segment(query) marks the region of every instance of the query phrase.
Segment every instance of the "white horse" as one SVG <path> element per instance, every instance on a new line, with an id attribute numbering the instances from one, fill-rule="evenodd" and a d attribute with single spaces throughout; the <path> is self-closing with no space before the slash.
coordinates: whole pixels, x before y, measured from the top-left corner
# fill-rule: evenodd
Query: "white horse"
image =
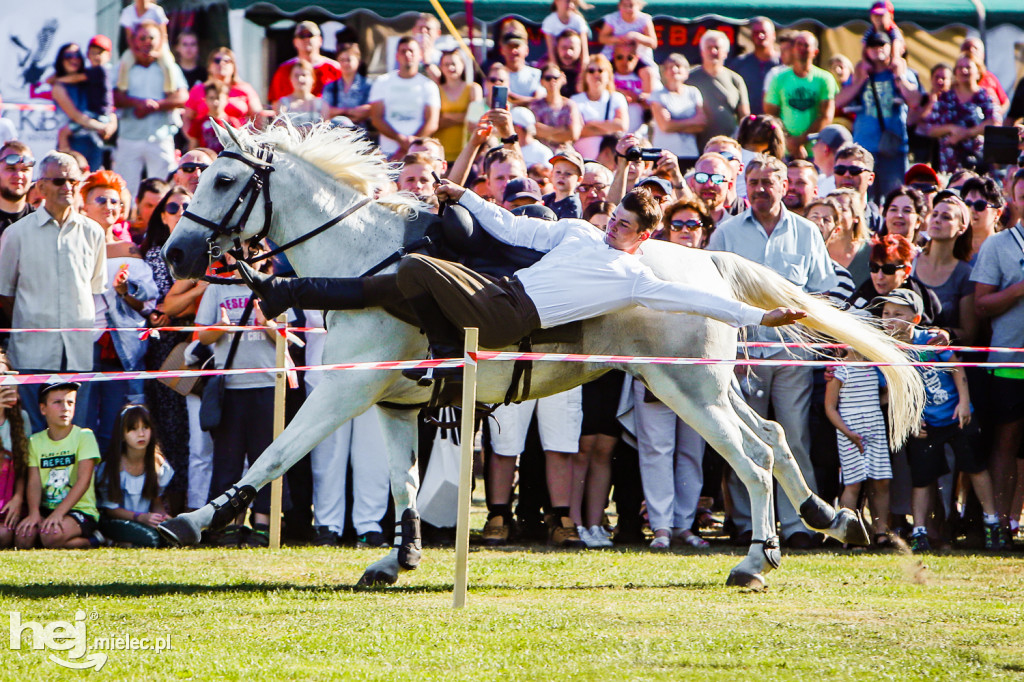
<path id="1" fill-rule="evenodd" d="M 344 220 L 288 250 L 288 258 L 300 276 L 356 277 L 398 250 L 408 240 L 407 228 L 420 207 L 413 198 L 401 194 L 372 199 L 389 181 L 394 169 L 359 135 L 323 126 L 304 132 L 281 126 L 259 133 L 230 129 L 219 130 L 226 150 L 203 175 L 189 210 L 165 245 L 164 254 L 176 278 L 201 278 L 213 254 L 231 247 L 227 227 L 239 220 L 237 239 L 267 236 L 282 245 L 342 216 Z M 727 582 L 759 588 L 780 559 L 771 506 L 773 474 L 808 526 L 845 542 L 867 544 L 867 533 L 859 516 L 850 510 L 835 510 L 809 490 L 778 426 L 754 413 L 736 392 L 732 365 L 625 365 L 540 362 L 535 365 L 529 398 L 540 397 L 570 389 L 617 367 L 636 377 L 723 455 L 746 486 L 751 499 L 754 542 Z M 396 514 L 396 541 L 391 553 L 367 567 L 360 584 L 395 583 L 400 571 L 415 568 L 419 559 L 417 529 L 416 410 L 396 406 L 423 404 L 430 392 L 392 371 L 340 371 L 329 373 L 288 426 L 235 487 L 202 508 L 166 522 L 160 532 L 179 545 L 197 543 L 202 529 L 223 525 L 250 501 L 256 490 L 276 478 L 340 425 L 378 403 L 386 437 Z M 887 335 L 859 319 L 805 293 L 770 270 L 731 254 L 709 252 L 648 240 L 638 255 L 665 280 L 691 282 L 768 310 L 783 305 L 808 311 L 804 328 L 847 344 L 872 361 L 902 363 L 908 358 Z M 633 308 L 584 322 L 581 343 L 538 346 L 537 351 L 731 359 L 737 358 L 737 330 L 709 318 Z M 428 344 L 417 329 L 379 309 L 330 312 L 324 358 L 326 364 L 425 358 Z M 883 367 L 889 388 L 892 440 L 901 443 L 918 421 L 924 398 L 922 382 L 914 368 Z M 478 371 L 478 399 L 486 404 L 503 401 L 513 370 L 511 363 L 483 362 Z M 254 179 L 270 177 L 262 196 L 252 191 Z M 264 150 L 273 149 L 270 164 Z"/>

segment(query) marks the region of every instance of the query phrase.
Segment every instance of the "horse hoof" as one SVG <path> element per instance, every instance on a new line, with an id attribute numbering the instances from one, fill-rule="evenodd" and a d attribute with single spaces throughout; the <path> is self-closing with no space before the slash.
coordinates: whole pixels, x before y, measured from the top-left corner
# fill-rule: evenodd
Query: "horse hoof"
<path id="1" fill-rule="evenodd" d="M 181 517 L 176 517 L 162 522 L 156 529 L 160 536 L 166 540 L 171 546 L 191 546 L 199 543 L 201 535 L 199 531 L 187 520 Z"/>
<path id="2" fill-rule="evenodd" d="M 762 591 L 766 586 L 766 579 L 762 574 L 741 570 L 734 569 L 728 576 L 726 586 L 736 586 L 753 590 L 754 591 Z"/>
<path id="3" fill-rule="evenodd" d="M 397 576 L 381 570 L 373 569 L 367 569 L 357 583 L 357 587 L 371 587 L 383 585 L 389 586 L 397 583 Z"/>
<path id="4" fill-rule="evenodd" d="M 867 546 L 871 544 L 870 536 L 868 530 L 861 514 L 850 509 L 843 508 L 838 511 L 828 534 L 845 543 L 857 546 Z"/>

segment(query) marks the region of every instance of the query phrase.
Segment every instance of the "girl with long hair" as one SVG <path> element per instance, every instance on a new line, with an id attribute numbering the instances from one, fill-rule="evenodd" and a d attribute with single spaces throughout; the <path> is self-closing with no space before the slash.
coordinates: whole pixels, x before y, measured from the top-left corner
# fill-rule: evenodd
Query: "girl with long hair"
<path id="1" fill-rule="evenodd" d="M 13 544 L 16 527 L 23 515 L 29 445 L 25 426 L 28 422 L 28 416 L 19 406 L 17 386 L 2 386 L 0 390 L 0 548 L 6 548 Z M 0 350 L 0 372 L 6 373 L 12 371 L 5 354 Z"/>

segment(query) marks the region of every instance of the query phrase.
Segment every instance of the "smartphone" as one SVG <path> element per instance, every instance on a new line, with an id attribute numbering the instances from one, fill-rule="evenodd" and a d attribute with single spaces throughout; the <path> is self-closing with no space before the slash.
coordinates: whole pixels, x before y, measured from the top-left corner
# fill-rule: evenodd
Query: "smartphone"
<path id="1" fill-rule="evenodd" d="M 983 149 L 983 160 L 988 163 L 1012 165 L 1016 163 L 1019 155 L 1020 137 L 1019 128 L 1012 126 L 986 126 L 984 130 Z"/>
<path id="2" fill-rule="evenodd" d="M 508 109 L 508 86 L 494 86 L 492 89 L 492 96 L 491 107 L 493 108 Z"/>

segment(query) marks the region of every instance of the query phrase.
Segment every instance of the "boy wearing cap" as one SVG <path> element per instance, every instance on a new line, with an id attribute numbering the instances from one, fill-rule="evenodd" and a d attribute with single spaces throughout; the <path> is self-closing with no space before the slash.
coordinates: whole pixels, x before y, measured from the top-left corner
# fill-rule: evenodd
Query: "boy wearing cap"
<path id="1" fill-rule="evenodd" d="M 949 370 L 922 365 L 921 372 L 927 397 L 920 432 L 908 441 L 907 453 L 913 487 L 911 504 L 914 526 L 910 541 L 913 551 L 928 551 L 930 547 L 926 526 L 931 506 L 931 487 L 939 477 L 949 472 L 945 456 L 947 443 L 954 453 L 957 471 L 966 473 L 983 509 L 985 548 L 991 550 L 1004 548 L 1000 527 L 1000 518 L 996 510 L 992 482 L 983 453 L 979 449 L 979 428 L 973 419 L 968 384 L 963 367 L 955 367 Z M 916 292 L 908 289 L 896 289 L 889 294 L 875 299 L 871 306 L 882 305 L 882 317 L 886 326 L 895 337 L 918 346 L 927 346 L 931 338 L 928 331 L 914 327 L 922 320 L 924 302 Z M 951 350 L 917 352 L 919 362 L 959 362 L 959 356 Z"/>
<path id="2" fill-rule="evenodd" d="M 544 205 L 553 210 L 559 219 L 572 218 L 581 219 L 583 208 L 577 192 L 577 188 L 584 173 L 584 162 L 582 156 L 571 147 L 558 151 L 549 161 L 552 165 L 552 183 L 555 191 L 543 197 Z"/>
<path id="3" fill-rule="evenodd" d="M 110 63 L 112 54 L 112 42 L 110 38 L 101 34 L 97 34 L 90 39 L 87 50 L 87 58 L 90 66 L 94 67 L 107 68 Z"/>
<path id="4" fill-rule="evenodd" d="M 46 421 L 46 428 L 30 438 L 26 492 L 29 513 L 19 524 L 16 531 L 16 546 L 20 549 L 32 549 L 38 538 L 44 548 L 82 549 L 99 544 L 93 536 L 98 518 L 93 480 L 94 466 L 101 456 L 93 431 L 72 424 L 80 384 L 71 381 L 45 385 L 39 393 L 39 409 Z"/>
<path id="5" fill-rule="evenodd" d="M 893 46 L 895 55 L 902 56 L 905 50 L 905 40 L 901 31 L 896 25 L 894 19 L 894 5 L 889 0 L 880 0 L 872 5 L 869 15 L 870 25 L 863 37 L 863 43 L 867 46 L 869 39 L 880 34 L 886 34 Z"/>
<path id="6" fill-rule="evenodd" d="M 834 167 L 836 159 L 836 152 L 845 145 L 852 143 L 853 139 L 849 131 L 844 126 L 837 124 L 830 124 L 816 134 L 809 136 L 809 140 L 813 142 L 812 151 L 812 159 L 819 172 L 818 191 L 818 196 L 826 196 L 836 189 L 836 184 L 834 174 Z"/>

